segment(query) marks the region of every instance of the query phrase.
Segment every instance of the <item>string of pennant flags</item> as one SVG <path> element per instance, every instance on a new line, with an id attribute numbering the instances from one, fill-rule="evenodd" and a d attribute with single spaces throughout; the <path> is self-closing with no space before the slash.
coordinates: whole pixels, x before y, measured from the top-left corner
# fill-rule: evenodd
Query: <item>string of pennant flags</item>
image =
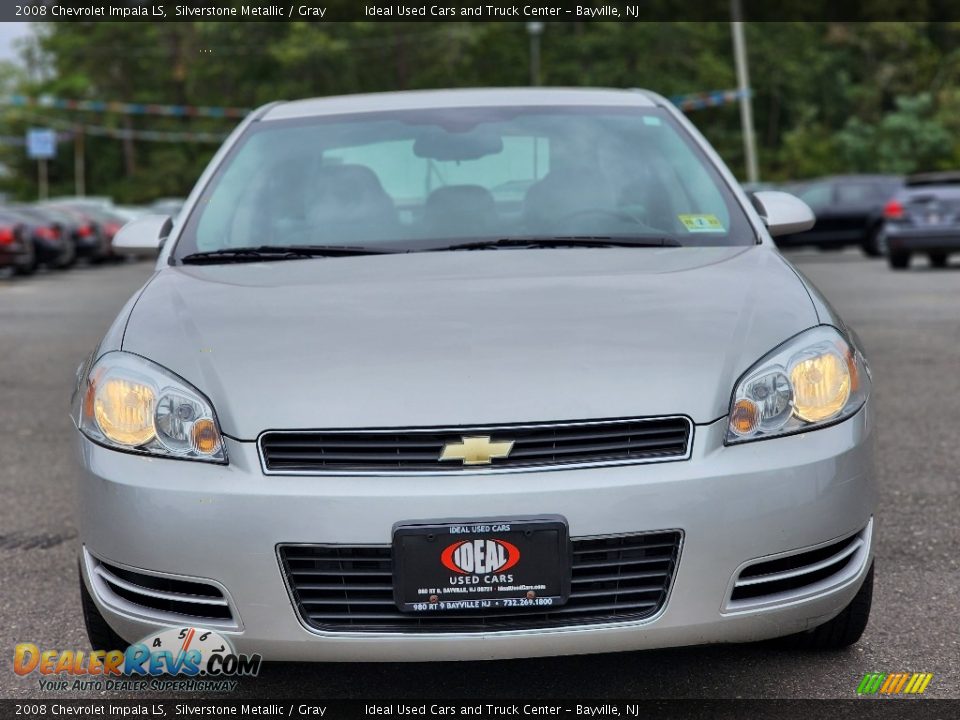
<path id="1" fill-rule="evenodd" d="M 750 95 L 750 91 L 732 90 L 715 91 L 689 94 L 670 97 L 670 101 L 682 111 L 686 112 L 737 103 Z"/>
<path id="2" fill-rule="evenodd" d="M 97 125 L 79 125 L 70 121 L 55 119 L 29 113 L 29 119 L 58 130 L 57 135 L 57 142 L 71 142 L 79 132 L 87 135 L 117 139 L 127 139 L 151 142 L 175 142 L 220 143 L 227 137 L 227 133 L 184 131 L 165 131 L 116 128 Z M 15 144 L 26 144 L 25 138 L 20 137 Z M 0 142 L 6 141 L 0 137 Z"/>
<path id="3" fill-rule="evenodd" d="M 241 118 L 250 112 L 251 108 L 180 105 L 170 105 L 147 103 L 133 103 L 110 101 L 65 99 L 46 95 L 37 96 L 17 95 L 0 96 L 0 105 L 11 107 L 21 107 L 132 115 L 144 115 L 187 118 L 194 117 L 217 118 Z"/>
<path id="4" fill-rule="evenodd" d="M 146 115 L 174 117 L 243 118 L 252 108 L 236 107 L 178 105 L 169 105 L 150 103 L 131 103 L 112 101 L 65 99 L 47 95 L 33 96 L 15 95 L 0 96 L 0 105 L 12 107 L 31 107 L 51 109 L 134 115 Z M 735 103 L 743 97 L 744 93 L 738 90 L 720 90 L 672 96 L 670 100 L 684 111 L 701 109 Z"/>
<path id="5" fill-rule="evenodd" d="M 148 115 L 174 117 L 240 118 L 250 112 L 250 108 L 147 104 L 100 101 L 74 100 L 45 96 L 8 95 L 0 97 L 0 106 L 43 109 L 69 110 L 134 115 Z M 88 125 L 34 115 L 34 119 L 61 131 L 57 133 L 57 142 L 71 142 L 78 132 L 94 136 L 154 142 L 170 142 L 221 143 L 228 133 L 184 131 L 167 131 L 117 128 L 100 125 Z M 687 112 L 736 103 L 749 94 L 739 90 L 721 90 L 674 96 L 669 99 L 682 111 Z M 0 143 L 19 145 L 26 144 L 24 138 L 12 136 L 0 136 Z"/>

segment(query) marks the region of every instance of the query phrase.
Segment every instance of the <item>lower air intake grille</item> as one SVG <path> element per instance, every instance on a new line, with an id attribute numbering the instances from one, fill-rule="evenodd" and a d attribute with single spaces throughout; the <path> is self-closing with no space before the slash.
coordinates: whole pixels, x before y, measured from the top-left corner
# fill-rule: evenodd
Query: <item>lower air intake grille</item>
<path id="1" fill-rule="evenodd" d="M 374 429 L 367 430 L 269 431 L 260 436 L 259 445 L 264 471 L 269 474 L 366 474 L 511 471 L 681 460 L 689 456 L 692 428 L 691 421 L 684 417 L 580 421 L 527 425 L 469 426 L 448 428 Z M 495 452 L 478 464 L 467 462 L 456 453 L 466 451 L 468 442 L 482 442 L 484 449 L 493 448 Z M 453 456 L 441 461 L 446 448 L 450 448 Z"/>
<path id="2" fill-rule="evenodd" d="M 387 545 L 282 545 L 278 548 L 281 565 L 300 617 L 308 625 L 319 630 L 366 632 L 474 632 L 546 628 L 645 619 L 657 613 L 666 601 L 679 556 L 682 535 L 678 530 L 642 534 L 572 539 L 572 592 L 566 605 L 546 610 L 542 608 L 495 610 L 488 613 L 462 612 L 442 612 L 420 615 L 400 612 L 393 601 L 391 546 Z"/>
<path id="3" fill-rule="evenodd" d="M 740 572 L 734 584 L 729 605 L 733 610 L 738 606 L 761 603 L 787 601 L 799 595 L 809 594 L 846 581 L 860 570 L 868 555 L 872 521 L 862 531 L 856 534 L 820 547 L 750 564 Z"/>
<path id="4" fill-rule="evenodd" d="M 91 577 L 100 598 L 112 605 L 126 611 L 148 616 L 152 619 L 174 622 L 193 620 L 199 621 L 210 627 L 236 627 L 230 604 L 220 589 L 213 585 L 201 582 L 185 580 L 169 576 L 148 574 L 119 567 L 93 558 Z"/>

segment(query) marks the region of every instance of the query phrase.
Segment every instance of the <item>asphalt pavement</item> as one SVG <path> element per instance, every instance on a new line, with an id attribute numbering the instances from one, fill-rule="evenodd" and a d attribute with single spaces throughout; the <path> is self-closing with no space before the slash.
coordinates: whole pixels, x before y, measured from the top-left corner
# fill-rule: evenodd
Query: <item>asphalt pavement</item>
<path id="1" fill-rule="evenodd" d="M 766 645 L 714 646 L 618 654 L 486 663 L 325 665 L 266 663 L 259 678 L 242 682 L 236 697 L 475 698 L 516 697 L 565 698 L 851 698 L 866 672 L 933 672 L 926 697 L 960 699 L 960 485 L 957 470 L 960 465 L 960 266 L 938 271 L 920 265 L 908 272 L 893 272 L 882 262 L 851 252 L 789 255 L 859 333 L 874 372 L 880 497 L 876 541 L 876 584 L 871 622 L 859 645 L 836 653 L 789 653 Z M 125 301 L 149 276 L 150 264 L 140 263 L 43 273 L 28 279 L 0 277 L 0 657 L 0 698 L 64 698 L 69 694 L 40 692 L 36 675 L 21 679 L 12 672 L 13 649 L 18 642 L 32 642 L 44 649 L 86 649 L 76 574 L 77 545 L 72 482 L 73 442 L 68 403 L 76 367 L 93 348 Z"/>

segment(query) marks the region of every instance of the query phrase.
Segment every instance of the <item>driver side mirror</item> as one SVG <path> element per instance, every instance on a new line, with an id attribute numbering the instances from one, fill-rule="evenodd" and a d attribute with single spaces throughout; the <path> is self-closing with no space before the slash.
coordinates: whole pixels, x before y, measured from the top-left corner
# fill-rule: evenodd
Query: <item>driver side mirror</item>
<path id="1" fill-rule="evenodd" d="M 172 217 L 164 215 L 147 215 L 130 222 L 123 226 L 115 236 L 112 243 L 113 249 L 121 254 L 131 255 L 141 258 L 156 258 L 173 225 Z"/>
<path id="2" fill-rule="evenodd" d="M 814 225 L 816 220 L 814 212 L 804 201 L 793 195 L 782 191 L 759 191 L 752 193 L 752 200 L 755 207 L 773 237 L 798 233 L 811 229 Z"/>

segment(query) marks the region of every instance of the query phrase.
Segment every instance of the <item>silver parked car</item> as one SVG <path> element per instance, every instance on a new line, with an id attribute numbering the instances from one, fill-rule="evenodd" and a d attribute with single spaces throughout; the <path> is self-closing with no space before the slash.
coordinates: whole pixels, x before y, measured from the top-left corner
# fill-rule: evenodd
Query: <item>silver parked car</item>
<path id="1" fill-rule="evenodd" d="M 885 222 L 883 232 L 889 266 L 896 271 L 910 267 L 911 257 L 916 254 L 926 254 L 931 266 L 935 268 L 947 267 L 951 253 L 960 253 L 960 173 L 954 171 L 922 173 L 908 177 L 905 188 L 888 202 L 884 209 Z"/>
<path id="2" fill-rule="evenodd" d="M 248 116 L 215 156 L 175 222 L 152 215 L 128 224 L 113 242 L 119 252 L 161 252 L 153 276 L 127 305 L 79 372 L 73 409 L 80 452 L 81 591 L 91 643 L 108 648 L 184 623 L 220 632 L 241 651 L 277 660 L 398 661 L 510 658 L 785 638 L 794 646 L 833 648 L 856 642 L 868 621 L 872 584 L 874 489 L 869 371 L 852 332 L 779 253 L 770 236 L 809 229 L 814 217 L 804 202 L 781 192 L 758 192 L 749 200 L 708 143 L 666 99 L 645 91 L 515 89 L 358 95 L 268 105 Z"/>

